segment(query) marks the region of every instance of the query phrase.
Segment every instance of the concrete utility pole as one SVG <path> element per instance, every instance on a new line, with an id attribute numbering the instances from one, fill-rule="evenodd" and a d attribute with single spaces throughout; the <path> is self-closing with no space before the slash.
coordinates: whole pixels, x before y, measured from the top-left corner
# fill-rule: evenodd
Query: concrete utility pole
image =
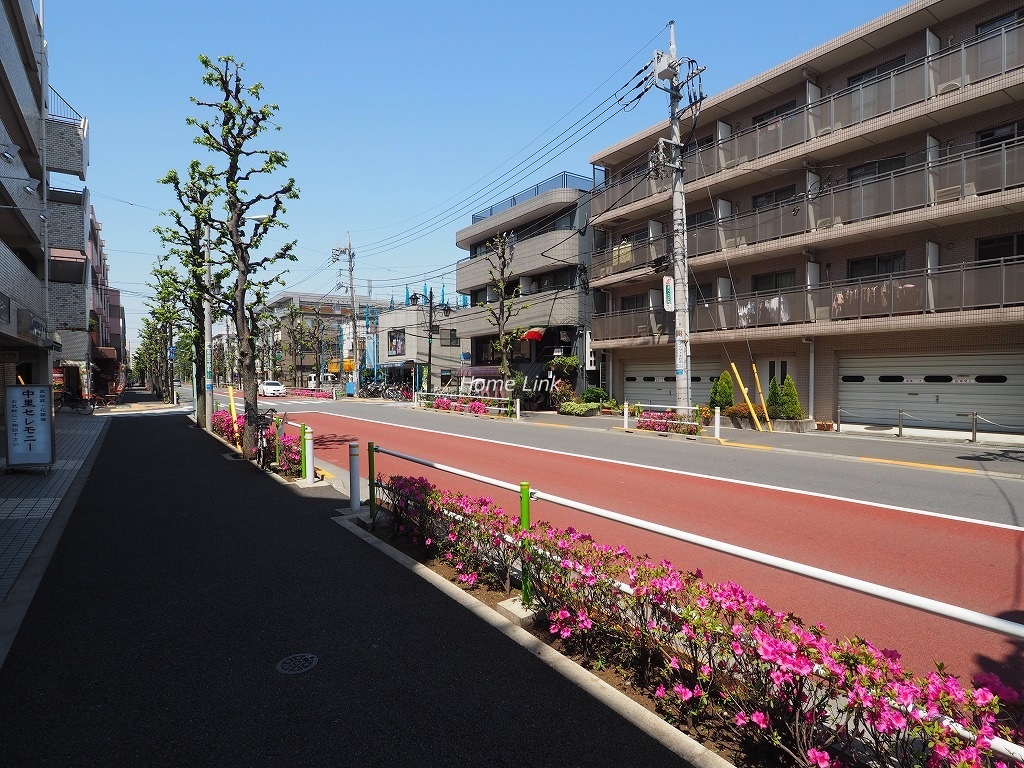
<path id="1" fill-rule="evenodd" d="M 348 232 L 347 247 L 334 249 L 335 262 L 342 255 L 348 255 L 349 282 L 351 309 L 352 348 L 354 371 L 354 379 L 358 387 L 358 355 L 359 351 L 358 346 L 357 321 L 357 304 L 354 280 L 354 252 L 351 246 L 351 239 L 350 232 Z"/>
<path id="2" fill-rule="evenodd" d="M 675 317 L 675 350 L 676 406 L 692 407 L 690 388 L 691 380 L 689 329 L 689 302 L 685 199 L 683 191 L 684 181 L 682 158 L 684 149 L 681 136 L 681 115 L 680 106 L 682 85 L 699 75 L 703 68 L 694 68 L 682 82 L 679 75 L 680 62 L 677 56 L 674 32 L 674 20 L 670 24 L 670 46 L 668 54 L 655 50 L 653 64 L 656 80 L 669 80 L 669 87 L 656 86 L 670 94 L 671 160 L 668 164 L 673 169 L 672 190 L 672 253 Z M 659 141 L 659 154 L 663 154 L 663 144 Z"/>

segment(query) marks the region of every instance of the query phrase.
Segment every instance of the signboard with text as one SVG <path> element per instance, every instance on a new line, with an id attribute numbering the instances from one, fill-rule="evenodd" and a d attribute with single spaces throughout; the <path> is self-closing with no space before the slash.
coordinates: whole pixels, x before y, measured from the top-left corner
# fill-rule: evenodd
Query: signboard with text
<path id="1" fill-rule="evenodd" d="M 54 429 L 51 386 L 19 386 L 7 385 L 5 392 L 7 467 L 40 467 L 54 464 L 55 433 Z"/>

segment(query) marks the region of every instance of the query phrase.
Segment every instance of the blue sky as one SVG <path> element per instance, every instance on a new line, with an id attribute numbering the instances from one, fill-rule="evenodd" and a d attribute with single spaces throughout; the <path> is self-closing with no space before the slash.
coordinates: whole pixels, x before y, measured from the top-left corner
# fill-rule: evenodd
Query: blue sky
<path id="1" fill-rule="evenodd" d="M 86 180 L 103 232 L 113 286 L 121 288 L 131 343 L 136 339 L 160 242 L 151 232 L 174 202 L 171 191 L 155 181 L 173 167 L 183 171 L 192 158 L 206 159 L 184 119 L 204 115 L 188 99 L 214 94 L 202 84 L 198 55 L 230 55 L 245 63 L 246 83 L 262 82 L 267 100 L 278 103 L 280 132 L 265 133 L 261 145 L 285 151 L 301 194 L 283 217 L 290 229 L 274 231 L 275 240 L 298 239 L 297 262 L 285 264 L 287 288 L 317 294 L 329 292 L 340 278 L 329 254 L 350 235 L 356 255 L 356 289 L 364 295 L 371 279 L 374 297 L 404 300 L 406 283 L 414 292 L 426 284 L 454 295 L 454 265 L 465 253 L 454 246 L 455 232 L 470 223 L 471 214 L 564 170 L 590 176 L 589 156 L 667 117 L 667 95 L 653 90 L 636 105 L 563 141 L 650 58 L 654 49 L 668 49 L 668 20 L 675 19 L 678 53 L 704 65 L 703 90 L 711 96 L 898 7 L 892 0 L 867 0 L 829 5 L 803 0 L 774 3 L 740 1 L 692 5 L 601 0 L 515 3 L 393 2 L 175 0 L 160 4 L 127 0 L 42 0 L 52 86 L 90 122 L 90 162 Z M 53 177 L 54 186 L 81 187 L 76 178 Z"/>

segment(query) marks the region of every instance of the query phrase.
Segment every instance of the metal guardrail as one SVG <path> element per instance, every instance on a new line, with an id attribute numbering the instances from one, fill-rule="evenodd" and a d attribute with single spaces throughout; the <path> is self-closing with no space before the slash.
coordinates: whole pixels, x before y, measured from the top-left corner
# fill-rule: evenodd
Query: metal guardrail
<path id="1" fill-rule="evenodd" d="M 485 405 L 488 412 L 508 416 L 512 413 L 515 420 L 519 420 L 521 415 L 521 403 L 520 399 L 480 396 L 472 394 L 468 395 L 443 392 L 436 393 L 414 393 L 413 407 L 421 407 L 421 403 L 427 403 L 425 407 L 434 408 L 433 402 L 440 397 L 448 398 L 454 402 L 460 399 L 465 398 L 482 402 L 487 401 L 493 405 Z M 457 412 L 468 412 L 463 409 L 450 409 Z"/>

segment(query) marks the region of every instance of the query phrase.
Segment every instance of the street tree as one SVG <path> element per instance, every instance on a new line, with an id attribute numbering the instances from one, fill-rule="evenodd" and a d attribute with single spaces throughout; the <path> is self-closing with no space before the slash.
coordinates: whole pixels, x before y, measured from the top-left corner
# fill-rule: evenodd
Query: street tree
<path id="1" fill-rule="evenodd" d="M 210 210 L 209 221 L 223 243 L 222 264 L 226 271 L 222 294 L 218 297 L 233 319 L 237 338 L 239 372 L 245 403 L 245 421 L 242 439 L 243 454 L 248 456 L 254 451 L 257 419 L 256 329 L 271 286 L 280 283 L 279 275 L 261 279 L 259 275 L 279 260 L 294 260 L 295 241 L 287 242 L 268 256 L 256 255 L 268 232 L 277 227 L 286 228 L 287 224 L 279 218 L 286 212 L 285 201 L 299 198 L 294 178 L 281 181 L 280 172 L 287 167 L 288 157 L 284 152 L 259 146 L 256 141 L 271 127 L 280 130 L 274 121 L 279 105 L 263 100 L 264 86 L 259 82 L 246 86 L 243 79 L 244 64 L 229 56 L 220 56 L 216 62 L 203 54 L 199 59 L 205 70 L 201 81 L 216 92 L 211 101 L 192 97 L 194 105 L 213 113 L 209 118 L 188 117 L 186 122 L 199 130 L 194 142 L 218 156 L 215 178 L 210 180 L 222 194 L 219 209 Z M 250 233 L 246 231 L 248 221 L 254 222 Z"/>
<path id="2" fill-rule="evenodd" d="M 501 233 L 488 242 L 485 258 L 487 262 L 490 284 L 496 296 L 496 300 L 492 302 L 481 302 L 480 305 L 485 311 L 488 322 L 496 327 L 497 335 L 496 347 L 500 357 L 499 369 L 506 379 L 511 377 L 511 361 L 513 349 L 519 338 L 518 329 L 513 326 L 511 321 L 529 305 L 520 301 L 521 291 L 518 281 L 512 277 L 512 266 L 514 258 L 514 235 L 510 233 Z"/>
<path id="3" fill-rule="evenodd" d="M 221 193 L 215 168 L 193 159 L 184 180 L 174 168 L 157 181 L 173 187 L 179 208 L 167 210 L 162 214 L 173 220 L 170 226 L 156 226 L 154 230 L 170 253 L 178 259 L 183 272 L 175 276 L 188 320 L 190 347 L 189 359 L 197 361 L 196 372 L 197 381 L 205 381 L 205 303 L 209 298 L 216 313 L 223 310 L 207 281 L 209 248 L 220 247 L 223 241 L 220 231 L 216 232 L 217 240 L 212 243 L 211 212 L 212 206 Z M 197 424 L 206 424 L 206 398 L 200 396 L 195 397 Z M 219 284 L 226 276 L 222 267 L 218 271 Z"/>

